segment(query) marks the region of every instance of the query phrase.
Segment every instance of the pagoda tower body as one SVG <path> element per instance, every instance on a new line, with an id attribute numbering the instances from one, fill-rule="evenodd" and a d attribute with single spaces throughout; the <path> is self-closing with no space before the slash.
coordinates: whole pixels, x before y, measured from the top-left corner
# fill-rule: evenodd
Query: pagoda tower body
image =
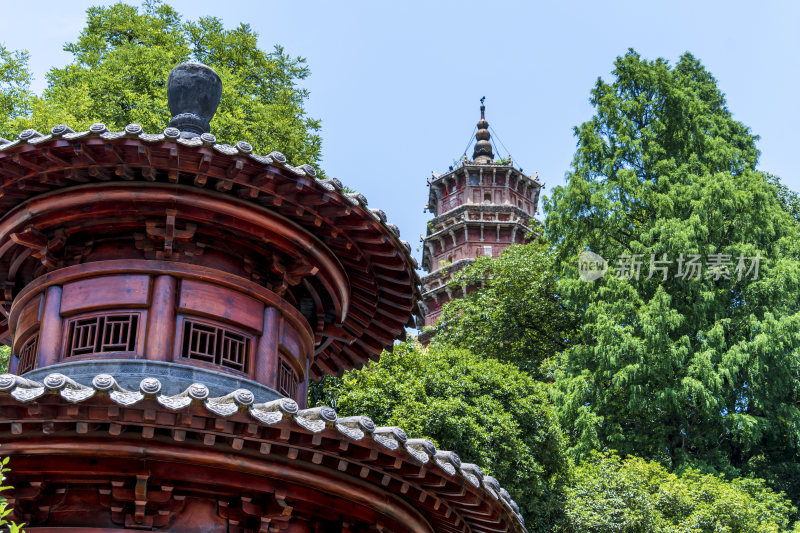
<path id="1" fill-rule="evenodd" d="M 28 533 L 118 533 L 135 530 L 183 533 L 344 533 L 525 532 L 517 506 L 494 479 L 426 440 L 409 438 L 399 427 L 377 427 L 367 416 L 339 417 L 331 407 L 305 407 L 308 381 L 363 365 L 401 337 L 418 313 L 419 289 L 410 247 L 381 211 L 368 208 L 363 195 L 345 193 L 337 180 L 317 180 L 312 166 L 292 167 L 279 152 L 256 156 L 248 143 L 220 144 L 208 130 L 221 95 L 221 79 L 208 67 L 188 62 L 171 73 L 167 90 L 173 119 L 163 133 L 148 134 L 134 123 L 115 133 L 98 123 L 82 133 L 57 125 L 47 136 L 28 129 L 15 141 L 0 140 L 0 342 L 13 345 L 10 372 L 0 376 L 0 454 L 10 457 L 7 501 Z"/>
<path id="2" fill-rule="evenodd" d="M 448 283 L 455 273 L 481 256 L 496 257 L 508 246 L 525 242 L 528 235 L 533 231 L 532 222 L 537 210 L 540 191 L 542 187 L 537 175 L 530 176 L 523 174 L 521 169 L 515 168 L 511 160 L 495 162 L 490 138 L 489 125 L 485 118 L 485 107 L 482 102 L 472 160 L 463 160 L 463 164 L 429 180 L 429 199 L 427 208 L 435 217 L 428 222 L 427 234 L 423 239 L 422 268 L 429 273 L 422 278 L 422 294 L 425 311 L 424 326 L 434 326 L 441 313 L 442 306 L 452 299 L 469 291 L 471 287 L 451 288 Z M 423 341 L 430 336 L 423 334 Z"/>

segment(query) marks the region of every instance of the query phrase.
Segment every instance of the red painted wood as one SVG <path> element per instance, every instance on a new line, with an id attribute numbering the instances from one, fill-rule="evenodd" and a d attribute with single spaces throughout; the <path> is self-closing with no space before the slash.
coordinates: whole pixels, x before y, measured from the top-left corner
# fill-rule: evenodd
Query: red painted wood
<path id="1" fill-rule="evenodd" d="M 265 384 L 265 385 L 276 390 L 277 381 L 278 343 L 282 320 L 279 311 L 272 307 L 266 307 L 263 314 L 263 320 L 262 333 L 257 346 L 254 369 L 254 379 Z"/>
<path id="2" fill-rule="evenodd" d="M 178 306 L 179 311 L 193 313 L 198 315 L 224 319 L 242 327 L 252 330 L 257 333 L 261 333 L 263 322 L 263 313 L 264 305 L 260 302 L 241 293 L 228 289 L 192 280 L 184 280 L 181 284 Z"/>
<path id="3" fill-rule="evenodd" d="M 290 322 L 296 330 L 301 331 L 302 351 L 304 357 L 313 353 L 313 332 L 308 323 L 298 310 L 274 293 L 252 282 L 220 270 L 175 262 L 140 260 L 110 260 L 102 262 L 89 263 L 67 267 L 41 276 L 26 286 L 15 299 L 9 319 L 14 322 L 25 302 L 34 297 L 47 288 L 74 280 L 97 276 L 117 274 L 169 274 L 181 280 L 204 280 L 215 285 L 240 291 L 270 306 L 278 309 L 283 318 Z"/>
<path id="4" fill-rule="evenodd" d="M 37 367 L 49 366 L 58 362 L 63 340 L 63 327 L 62 318 L 60 312 L 62 292 L 62 287 L 53 285 L 46 289 L 42 315 L 39 342 L 39 352 L 37 362 Z"/>
<path id="5" fill-rule="evenodd" d="M 297 357 L 302 353 L 301 349 L 302 343 L 300 335 L 292 326 L 291 324 L 284 324 L 284 325 L 281 331 L 280 340 L 280 347 L 287 352 L 291 354 L 295 357 Z M 301 366 L 305 365 L 304 361 Z"/>
<path id="6" fill-rule="evenodd" d="M 40 297 L 30 300 L 21 311 L 14 326 L 14 330 L 15 346 L 21 347 L 21 342 L 23 342 L 30 332 L 38 328 L 40 321 L 40 317 L 42 309 L 43 295 L 40 295 Z"/>
<path id="7" fill-rule="evenodd" d="M 82 312 L 108 308 L 145 307 L 149 304 L 149 293 L 150 277 L 145 275 L 124 275 L 122 276 L 107 276 L 80 280 L 64 284 L 61 307 L 61 315 L 67 316 L 76 312 Z"/>
<path id="8" fill-rule="evenodd" d="M 176 303 L 177 281 L 175 277 L 167 274 L 156 276 L 153 282 L 152 301 L 148 318 L 144 355 L 146 359 L 158 361 L 172 361 L 172 351 L 176 325 Z"/>
<path id="9" fill-rule="evenodd" d="M 14 440 L 3 446 L 14 462 L 12 483 L 20 478 L 41 479 L 44 473 L 54 483 L 86 484 L 91 482 L 118 481 L 146 472 L 150 477 L 163 480 L 174 487 L 174 492 L 202 495 L 213 500 L 218 496 L 282 492 L 298 506 L 313 512 L 318 516 L 342 519 L 340 512 L 354 522 L 381 518 L 404 532 L 433 533 L 433 529 L 418 510 L 400 495 L 378 485 L 367 483 L 353 475 L 359 469 L 349 472 L 321 466 L 300 458 L 293 460 L 276 453 L 265 455 L 241 452 L 232 457 L 229 448 L 219 444 L 199 448 L 187 442 L 184 446 L 152 439 L 143 450 L 141 439 L 135 440 L 122 436 L 116 439 L 86 437 L 82 439 L 52 437 L 44 439 L 29 440 L 30 447 L 24 452 Z M 105 516 L 108 511 L 98 506 L 92 511 Z M 212 526 L 211 517 L 206 516 L 202 523 Z M 68 455 L 72 461 L 58 460 L 62 455 Z"/>
<path id="10" fill-rule="evenodd" d="M 340 263 L 325 245 L 305 229 L 274 212 L 258 209 L 251 205 L 222 195 L 187 187 L 173 187 L 161 184 L 127 182 L 78 188 L 57 195 L 36 197 L 27 202 L 25 210 L 13 212 L 0 220 L 0 243 L 10 235 L 39 217 L 45 217 L 47 225 L 61 227 L 87 219 L 125 215 L 128 211 L 142 215 L 155 216 L 175 207 L 178 217 L 188 220 L 204 221 L 236 233 L 248 234 L 269 244 L 274 248 L 293 255 L 302 251 L 319 270 L 318 277 L 333 297 L 331 302 L 339 318 L 346 316 L 349 296 L 349 285 Z M 83 208 L 92 205 L 92 211 L 87 214 Z M 139 202 L 134 203 L 129 201 L 134 194 Z M 385 266 L 395 268 L 396 261 Z"/>

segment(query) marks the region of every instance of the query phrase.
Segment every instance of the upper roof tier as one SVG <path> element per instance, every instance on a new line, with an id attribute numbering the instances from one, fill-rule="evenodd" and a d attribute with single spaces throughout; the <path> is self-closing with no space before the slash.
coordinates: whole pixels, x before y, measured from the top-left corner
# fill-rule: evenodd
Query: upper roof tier
<path id="1" fill-rule="evenodd" d="M 112 132 L 98 122 L 87 131 L 76 132 L 64 125 L 55 126 L 47 136 L 32 130 L 23 131 L 15 141 L 0 140 L 0 281 L 4 282 L 0 321 L 0 342 L 9 343 L 8 321 L 9 305 L 28 283 L 50 271 L 78 264 L 112 258 L 113 243 L 131 241 L 142 254 L 140 258 L 202 263 L 202 253 L 228 255 L 237 273 L 280 294 L 306 317 L 314 330 L 316 355 L 308 373 L 315 378 L 357 367 L 405 334 L 405 325 L 414 326 L 413 315 L 420 317 L 418 268 L 408 243 L 400 240 L 397 226 L 387 223 L 384 211 L 369 209 L 364 195 L 346 193 L 337 179 L 316 180 L 316 171 L 311 165 L 291 166 L 279 151 L 257 156 L 246 141 L 223 145 L 209 132 L 201 132 L 211 117 L 173 110 L 173 124 L 190 124 L 182 131 L 172 125 L 159 134 L 144 133 L 138 124 L 129 124 L 123 131 Z M 171 245 L 153 225 L 157 214 L 166 210 L 191 225 L 193 234 L 182 242 L 173 216 Z M 249 206 L 260 213 L 259 220 L 239 218 L 235 205 Z M 156 249 L 140 241 L 152 237 L 151 230 L 159 234 Z M 215 211 L 214 202 L 226 205 L 226 213 Z"/>
<path id="2" fill-rule="evenodd" d="M 454 209 L 472 203 L 476 206 L 483 205 L 484 201 L 471 201 L 467 198 L 445 205 L 440 205 L 440 200 L 452 196 L 463 196 L 467 187 L 476 187 L 493 186 L 506 187 L 512 182 L 517 185 L 522 185 L 532 191 L 537 191 L 535 196 L 538 201 L 538 193 L 545 184 L 539 180 L 538 174 L 526 175 L 511 162 L 494 163 L 490 161 L 482 163 L 474 161 L 464 161 L 461 166 L 449 169 L 446 173 L 428 178 L 429 192 L 428 204 L 424 207 L 437 217 L 441 216 Z M 497 185 L 497 178 L 501 178 L 503 185 Z M 488 185 L 483 183 L 484 176 L 490 182 Z M 537 206 L 533 207 L 534 214 Z"/>

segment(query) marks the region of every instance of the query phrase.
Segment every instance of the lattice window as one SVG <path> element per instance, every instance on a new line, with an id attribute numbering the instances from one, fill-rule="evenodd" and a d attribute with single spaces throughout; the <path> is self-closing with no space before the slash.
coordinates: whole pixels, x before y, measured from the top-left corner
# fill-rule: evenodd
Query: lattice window
<path id="1" fill-rule="evenodd" d="M 135 352 L 138 332 L 139 313 L 130 314 L 104 315 L 70 320 L 68 328 L 68 343 L 66 355 L 68 357 L 100 353 L 117 352 Z"/>
<path id="2" fill-rule="evenodd" d="M 19 375 L 34 369 L 36 365 L 38 353 L 38 339 L 39 341 L 38 333 L 26 341 L 22 347 L 18 355 L 19 359 L 19 363 L 17 371 Z"/>
<path id="3" fill-rule="evenodd" d="M 297 388 L 298 384 L 296 375 L 289 364 L 282 359 L 280 359 L 278 381 L 278 391 L 285 396 L 296 400 Z"/>
<path id="4" fill-rule="evenodd" d="M 183 327 L 183 340 L 181 350 L 181 357 L 215 364 L 242 372 L 247 372 L 251 339 L 247 336 L 229 329 L 218 326 L 203 323 L 191 320 L 184 320 Z"/>

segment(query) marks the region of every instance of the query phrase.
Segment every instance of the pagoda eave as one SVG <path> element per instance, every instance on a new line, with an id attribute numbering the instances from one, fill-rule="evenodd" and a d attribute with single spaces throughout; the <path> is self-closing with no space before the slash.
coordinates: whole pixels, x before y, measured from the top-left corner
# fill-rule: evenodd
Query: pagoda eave
<path id="1" fill-rule="evenodd" d="M 179 395 L 162 395 L 160 383 L 152 378 L 143 380 L 139 391 L 123 389 L 111 375 L 97 375 L 87 387 L 56 373 L 48 375 L 40 383 L 10 375 L 0 376 L 0 434 L 4 454 L 11 457 L 13 468 L 9 481 L 16 487 L 12 500 L 17 519 L 36 524 L 57 518 L 59 524 L 92 523 L 106 533 L 119 526 L 168 528 L 175 533 L 194 531 L 202 523 L 205 531 L 274 531 L 268 526 L 285 522 L 291 532 L 309 531 L 306 527 L 338 520 L 348 522 L 352 532 L 372 532 L 376 523 L 393 532 L 439 532 L 486 533 L 502 531 L 525 532 L 515 504 L 493 478 L 483 475 L 478 466 L 462 463 L 453 452 L 439 451 L 427 440 L 409 439 L 400 428 L 376 427 L 367 417 L 339 417 L 328 407 L 299 410 L 296 403 L 286 398 L 257 404 L 248 390 L 237 390 L 213 399 L 203 385 L 197 383 Z M 82 502 L 82 509 L 68 504 L 73 496 Z"/>

